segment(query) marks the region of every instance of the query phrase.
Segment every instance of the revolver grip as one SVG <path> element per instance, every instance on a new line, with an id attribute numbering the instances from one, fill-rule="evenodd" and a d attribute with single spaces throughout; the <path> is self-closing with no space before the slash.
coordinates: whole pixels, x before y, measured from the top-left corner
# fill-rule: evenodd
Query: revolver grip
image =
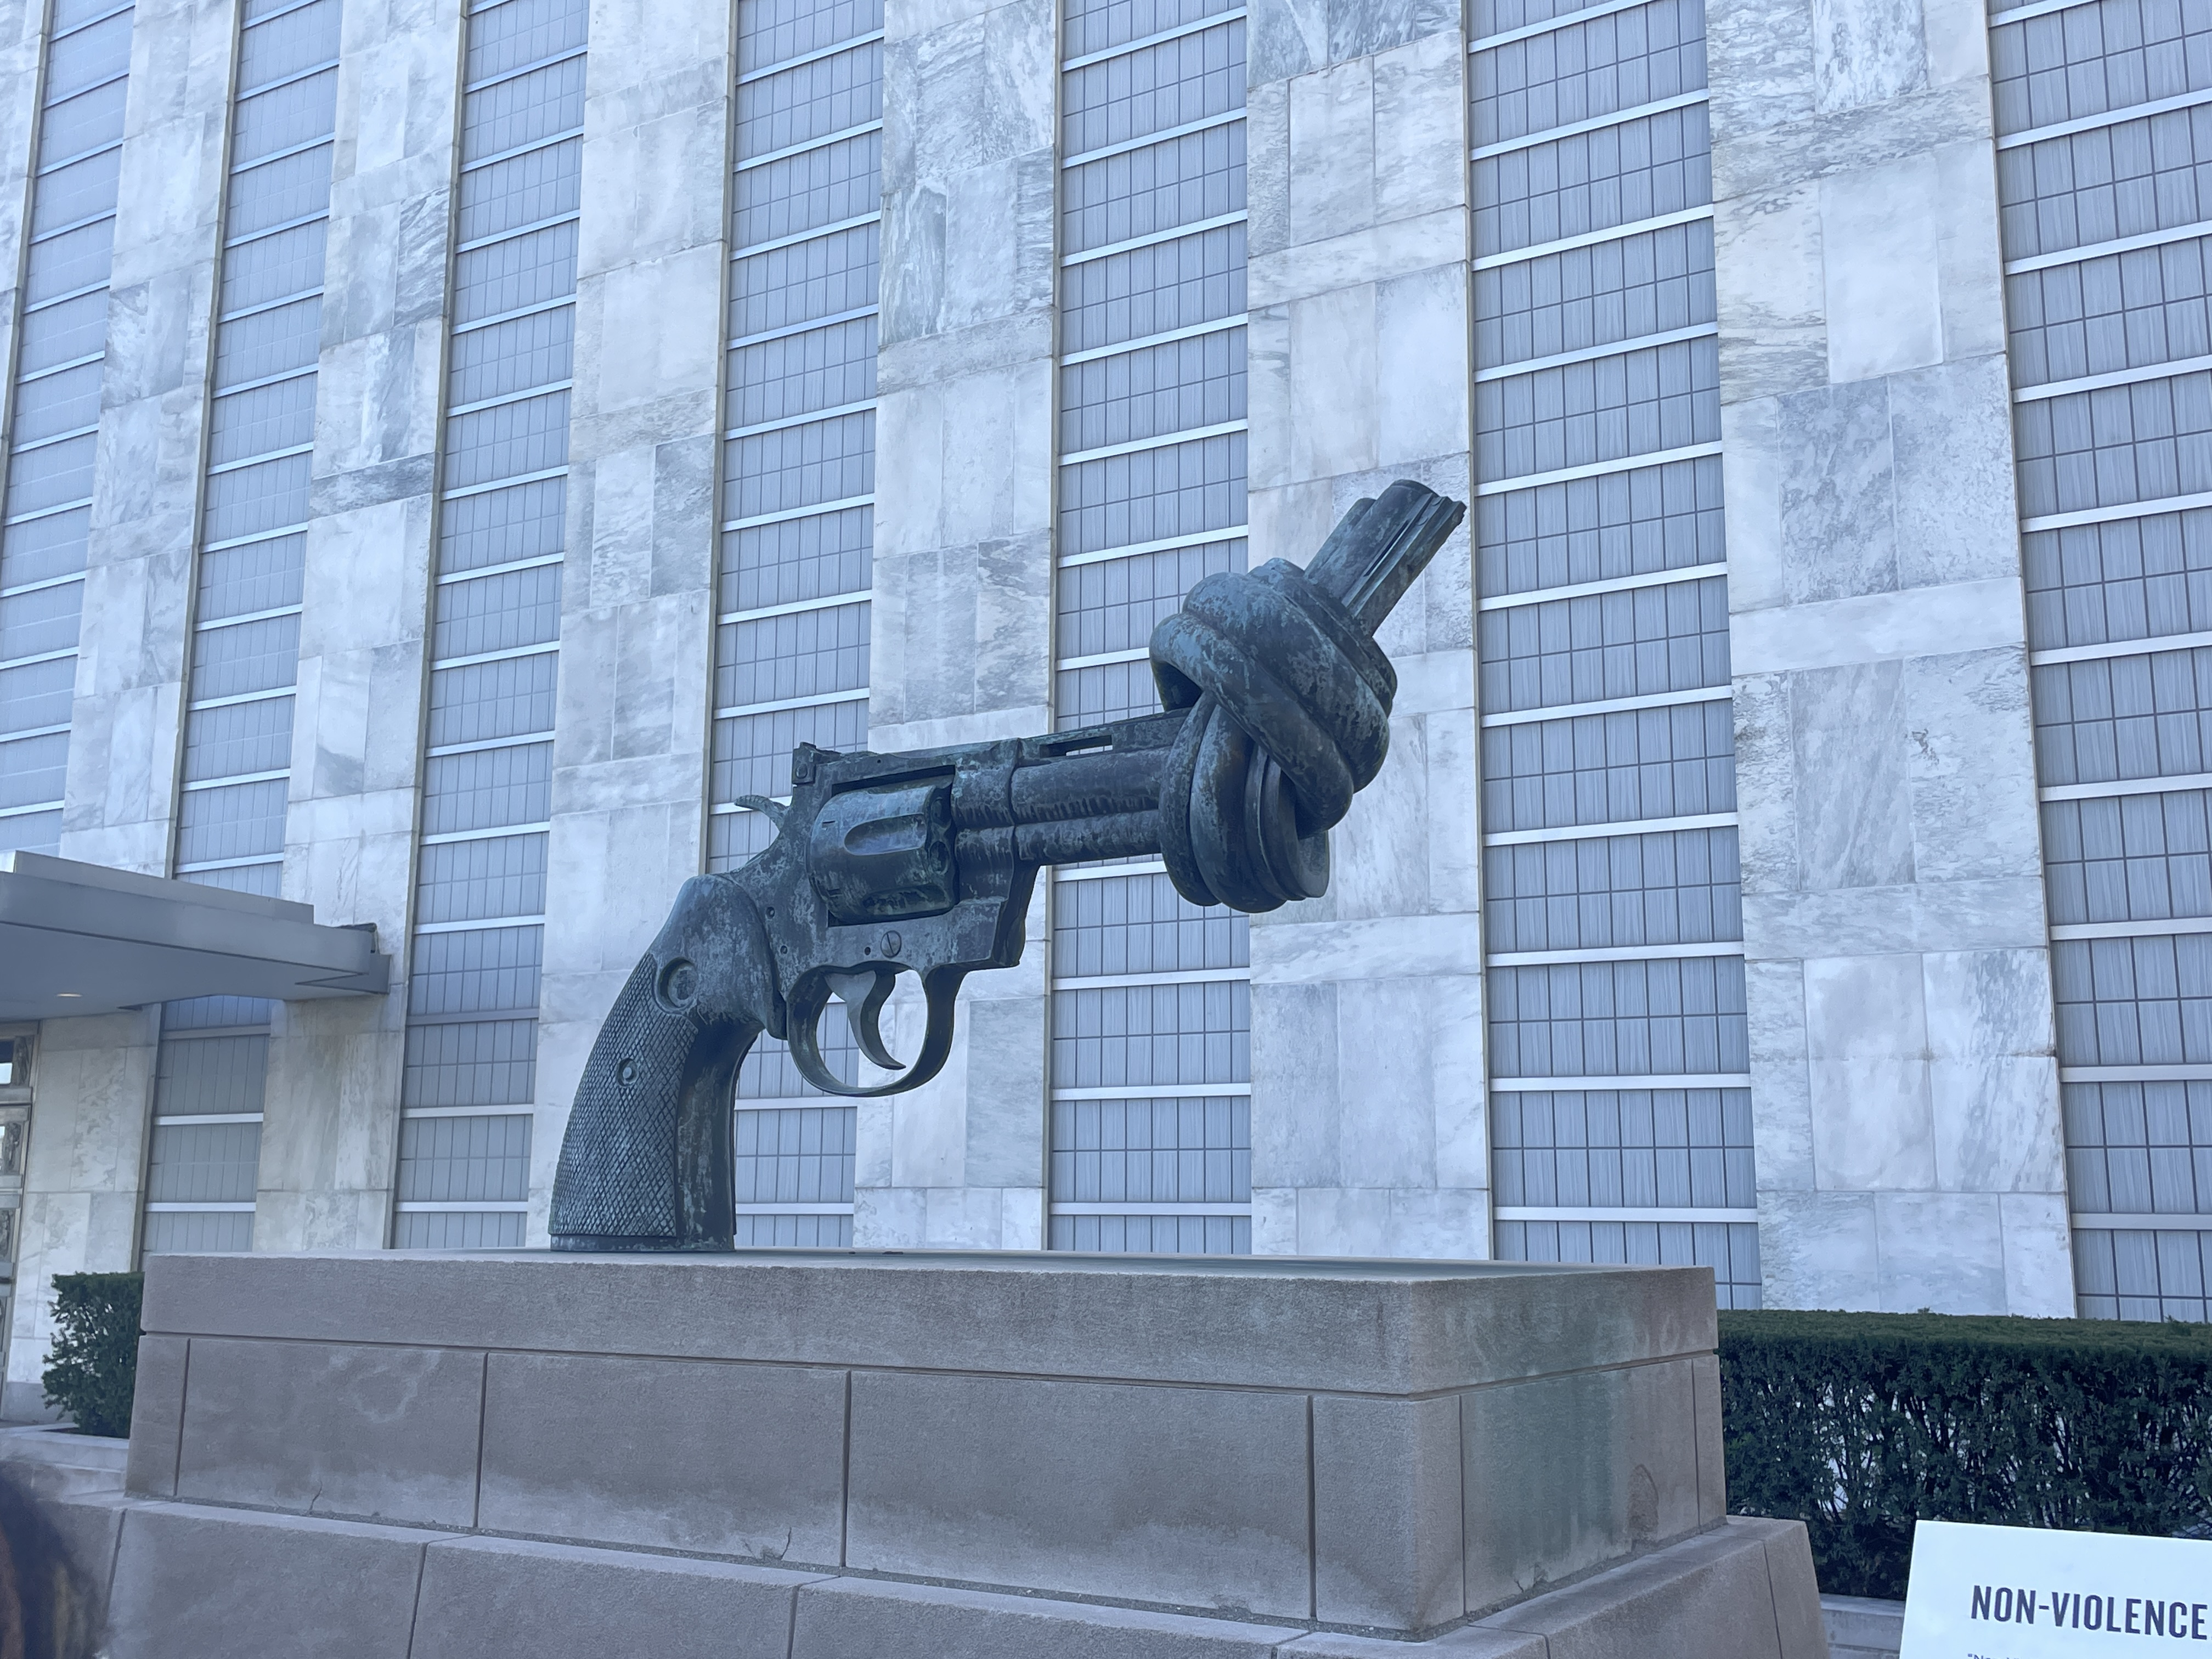
<path id="1" fill-rule="evenodd" d="M 776 1016 L 769 945 L 753 899 L 733 876 L 708 876 L 687 881 L 660 933 L 634 970 L 602 1026 L 581 1078 L 564 1138 L 552 1197 L 550 1227 L 554 1248 L 572 1250 L 726 1250 L 733 1247 L 732 1100 L 736 1072 L 757 1036 Z"/>

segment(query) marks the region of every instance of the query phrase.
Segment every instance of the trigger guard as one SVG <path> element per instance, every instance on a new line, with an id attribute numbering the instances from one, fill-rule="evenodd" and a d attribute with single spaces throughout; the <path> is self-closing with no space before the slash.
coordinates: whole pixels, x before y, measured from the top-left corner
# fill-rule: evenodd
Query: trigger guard
<path id="1" fill-rule="evenodd" d="M 817 1025 L 830 992 L 826 975 L 812 974 L 796 986 L 787 1001 L 790 1023 L 787 1042 L 793 1059 L 807 1082 L 825 1093 L 848 1098 L 878 1097 L 911 1091 L 934 1079 L 949 1057 L 954 1029 L 957 988 L 963 975 L 942 971 L 922 976 L 927 1007 L 927 1026 L 923 1048 L 910 1068 L 888 1083 L 867 1088 L 848 1084 L 830 1072 L 819 1054 Z"/>

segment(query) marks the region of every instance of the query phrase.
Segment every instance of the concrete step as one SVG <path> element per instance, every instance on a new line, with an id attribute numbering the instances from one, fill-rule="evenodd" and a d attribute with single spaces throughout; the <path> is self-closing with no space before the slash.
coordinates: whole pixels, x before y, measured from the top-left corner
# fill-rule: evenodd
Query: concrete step
<path id="1" fill-rule="evenodd" d="M 49 1497 L 122 1491 L 129 1444 L 128 1439 L 82 1435 L 64 1425 L 40 1424 L 0 1426 L 0 1467 L 28 1488 Z"/>
<path id="2" fill-rule="evenodd" d="M 1823 1595 L 1820 1600 L 1823 1618 L 1832 1659 L 1895 1659 L 1900 1650 L 1905 1605 L 1902 1601 Z"/>

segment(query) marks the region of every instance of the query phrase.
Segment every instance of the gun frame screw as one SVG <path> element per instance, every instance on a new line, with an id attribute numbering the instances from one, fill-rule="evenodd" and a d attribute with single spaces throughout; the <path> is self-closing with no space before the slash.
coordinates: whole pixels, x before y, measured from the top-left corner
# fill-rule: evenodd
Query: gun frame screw
<path id="1" fill-rule="evenodd" d="M 882 952 L 887 957 L 896 957 L 902 945 L 902 937 L 896 931 L 889 931 L 883 935 L 881 941 Z"/>

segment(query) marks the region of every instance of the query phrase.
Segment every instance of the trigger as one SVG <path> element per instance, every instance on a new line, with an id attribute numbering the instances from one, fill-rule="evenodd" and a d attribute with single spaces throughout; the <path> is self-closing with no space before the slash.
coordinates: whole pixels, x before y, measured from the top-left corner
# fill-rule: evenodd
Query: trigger
<path id="1" fill-rule="evenodd" d="M 894 986 L 896 973 L 889 970 L 873 969 L 828 975 L 831 989 L 847 1005 L 848 1022 L 859 1047 L 870 1061 L 884 1070 L 904 1070 L 904 1064 L 890 1055 L 878 1026 L 880 1012 Z"/>

